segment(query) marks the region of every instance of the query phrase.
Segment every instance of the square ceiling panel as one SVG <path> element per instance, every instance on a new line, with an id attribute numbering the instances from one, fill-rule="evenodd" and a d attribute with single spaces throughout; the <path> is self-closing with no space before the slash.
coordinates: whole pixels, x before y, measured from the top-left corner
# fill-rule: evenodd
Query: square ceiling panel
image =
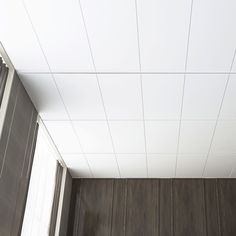
<path id="1" fill-rule="evenodd" d="M 106 121 L 74 121 L 73 124 L 80 141 L 82 148 L 85 153 L 111 153 L 113 152 L 113 148 L 111 139 L 109 131 L 109 128 Z"/>
<path id="2" fill-rule="evenodd" d="M 119 172 L 118 165 L 116 160 L 114 154 L 98 154 L 100 155 L 95 154 L 94 154 L 87 155 L 88 162 L 94 176 L 95 176 L 98 178 L 116 178 L 120 177 Z"/>
<path id="3" fill-rule="evenodd" d="M 150 75 L 142 75 L 143 92 L 144 106 L 144 111 L 145 119 L 180 119 L 181 106 L 183 90 L 184 75 L 172 74 L 154 74 Z"/>
<path id="4" fill-rule="evenodd" d="M 176 155 L 168 155 L 148 154 L 148 177 L 153 178 L 170 178 L 175 176 L 176 159 Z"/>
<path id="5" fill-rule="evenodd" d="M 42 119 L 47 120 L 66 120 L 68 119 L 68 115 L 62 99 L 61 98 L 61 97 L 54 79 L 52 75 L 48 74 L 20 74 L 21 81 L 22 81 L 24 86 L 28 92 L 29 95 L 34 104 Z"/>
<path id="6" fill-rule="evenodd" d="M 109 124 L 113 141 L 116 153 L 145 153 L 145 142 L 144 131 L 143 122 L 141 121 L 110 121 Z"/>
<path id="7" fill-rule="evenodd" d="M 215 121 L 182 121 L 181 125 L 179 143 L 179 153 L 182 154 L 186 153 L 190 154 L 199 153 L 206 153 L 208 152 L 210 147 L 215 125 Z"/>
<path id="8" fill-rule="evenodd" d="M 58 75 L 54 75 L 58 87 L 62 98 L 64 102 L 70 116 L 71 120 L 88 120 L 105 119 L 105 115 L 102 101 L 98 83 L 95 75 L 68 74 L 62 74 Z"/>
<path id="9" fill-rule="evenodd" d="M 140 80 L 140 75 L 129 75 L 111 74 L 109 75 L 98 75 L 100 85 L 108 118 L 112 120 L 127 119 L 142 119 L 143 114 L 142 109 L 141 85 Z"/>
<path id="10" fill-rule="evenodd" d="M 197 178 L 202 177 L 206 161 L 206 155 L 193 155 L 189 154 L 191 155 L 179 155 L 177 160 L 176 173 L 176 177 L 179 178 Z"/>
<path id="11" fill-rule="evenodd" d="M 27 15 L 22 1 L 14 0 L 9 1 L 1 1 L 1 8 L 2 10 L 0 16 L 0 43 L 2 43 L 15 68 L 22 71 L 49 71 L 49 69 L 44 56 L 37 39 L 36 35 L 35 35 L 30 22 Z"/>
<path id="12" fill-rule="evenodd" d="M 120 71 L 124 72 L 131 71 L 139 71 L 138 46 L 136 23 L 135 1 L 131 1 L 121 0 L 117 1 L 103 0 L 98 1 L 96 0 L 81 0 L 81 6 L 90 42 L 94 60 L 97 71 Z"/>
<path id="13" fill-rule="evenodd" d="M 185 68 L 188 35 L 190 20 L 191 0 L 182 0 L 178 1 L 172 0 L 137 0 L 137 9 L 139 32 L 140 41 L 141 63 L 142 71 L 155 72 L 164 72 L 168 71 L 175 72 L 184 71 Z"/>
<path id="14" fill-rule="evenodd" d="M 223 120 L 229 120 L 236 119 L 236 76 L 235 74 L 231 74 L 229 80 L 225 94 L 224 99 L 221 110 L 220 116 L 219 118 Z"/>
<path id="15" fill-rule="evenodd" d="M 215 133 L 212 144 L 211 151 L 212 154 L 223 154 L 236 153 L 236 121 L 219 121 L 217 125 Z"/>
<path id="16" fill-rule="evenodd" d="M 209 158 L 207 161 L 205 170 L 204 175 L 203 177 L 212 178 L 217 178 L 215 177 L 222 178 L 227 178 L 231 177 L 231 174 L 234 169 L 234 167 L 236 163 L 236 158 L 214 157 L 216 158 Z"/>
<path id="17" fill-rule="evenodd" d="M 147 148 L 147 152 L 150 153 L 167 153 L 171 154 L 176 153 L 177 149 L 178 138 L 179 126 L 179 122 L 177 121 L 146 121 L 145 124 L 146 130 Z"/>
<path id="18" fill-rule="evenodd" d="M 184 97 L 182 117 L 184 119 L 216 119 L 218 115 L 224 92 L 228 76 L 223 74 L 210 74 L 204 75 L 197 74 L 193 75 L 187 75 L 186 78 L 185 84 Z"/>
<path id="19" fill-rule="evenodd" d="M 78 139 L 72 125 L 70 121 L 45 121 L 46 128 L 48 129 L 49 133 L 60 153 L 82 153 L 81 147 Z"/>
<path id="20" fill-rule="evenodd" d="M 228 72 L 232 63 L 234 53 L 235 49 L 236 35 L 235 27 L 236 17 L 235 11 L 236 7 L 236 2 L 233 0 L 226 1 L 216 0 L 200 0 L 196 1 L 193 1 L 193 5 L 191 26 L 188 57 L 187 70 L 194 72 Z"/>
<path id="21" fill-rule="evenodd" d="M 117 155 L 119 167 L 120 169 L 122 179 L 123 178 L 146 178 L 147 176 L 147 167 L 146 158 L 144 154 L 120 154 L 118 155 Z"/>
<path id="22" fill-rule="evenodd" d="M 33 25 L 49 64 L 52 72 L 81 71 L 94 71 L 93 63 L 86 33 L 83 22 L 83 20 L 78 1 L 70 0 L 59 0 L 61 1 L 53 0 L 39 0 L 41 1 L 33 0 L 24 0 L 25 4 Z M 66 58 L 66 60 L 62 59 Z"/>

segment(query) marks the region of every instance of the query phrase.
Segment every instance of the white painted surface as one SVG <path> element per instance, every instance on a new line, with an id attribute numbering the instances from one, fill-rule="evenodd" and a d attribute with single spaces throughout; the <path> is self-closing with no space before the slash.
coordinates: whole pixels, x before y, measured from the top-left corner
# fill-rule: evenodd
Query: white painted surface
<path id="1" fill-rule="evenodd" d="M 226 177 L 235 176 L 236 165 L 234 161 L 236 152 L 236 76 L 236 60 L 233 60 L 236 47 L 236 2 L 232 0 L 226 1 L 216 0 L 181 0 L 177 2 L 173 0 L 136 0 L 128 1 L 62 0 L 22 1 L 12 0 L 1 3 L 0 28 L 0 39 L 18 72 L 31 98 L 38 110 L 66 164 L 71 170 L 73 177 L 200 177 Z M 224 156 L 213 161 L 212 156 Z"/>

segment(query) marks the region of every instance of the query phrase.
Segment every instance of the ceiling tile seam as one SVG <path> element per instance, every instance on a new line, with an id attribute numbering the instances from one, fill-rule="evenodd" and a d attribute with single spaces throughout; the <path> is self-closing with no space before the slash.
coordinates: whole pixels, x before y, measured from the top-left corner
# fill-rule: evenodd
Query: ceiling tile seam
<path id="1" fill-rule="evenodd" d="M 176 156 L 175 171 L 175 178 L 177 174 L 178 159 L 179 151 L 180 138 L 181 134 L 182 118 L 183 109 L 184 103 L 185 90 L 186 76 L 186 72 L 184 75 L 182 91 L 181 105 L 180 114 L 179 127 L 178 131 L 177 144 Z M 189 48 L 191 33 L 192 20 L 193 10 L 193 0 L 191 0 L 191 5 L 189 19 L 188 35 L 187 40 L 186 52 L 185 61 L 185 73 L 187 70 L 188 60 Z"/>
<path id="2" fill-rule="evenodd" d="M 142 111 L 143 125 L 144 141 L 144 145 L 146 156 L 146 172 L 148 178 L 149 176 L 148 164 L 147 151 L 147 140 L 146 131 L 145 116 L 144 103 L 143 86 L 142 75 L 141 72 L 139 75 L 140 81 L 140 85 L 141 99 Z M 137 4 L 137 0 L 134 0 L 135 5 L 135 9 L 136 23 L 137 43 L 138 47 L 139 69 L 140 72 L 142 71 L 141 61 L 141 57 L 140 40 L 139 22 L 138 13 Z"/>
<path id="3" fill-rule="evenodd" d="M 220 105 L 219 109 L 215 123 L 212 136 L 209 147 L 206 159 L 203 170 L 202 175 L 203 178 L 205 176 L 206 166 L 210 155 L 213 142 L 216 131 L 217 125 L 218 127 L 218 121 L 221 119 L 219 119 L 221 112 L 221 111 L 223 104 L 226 93 L 230 79 L 231 75 L 232 74 L 228 73 L 227 79 L 224 90 Z M 236 49 L 235 49 L 232 61 L 231 63 L 229 72 L 231 72 L 233 67 L 236 55 Z"/>
<path id="4" fill-rule="evenodd" d="M 179 155 L 183 156 L 202 156 L 207 155 L 207 152 L 203 153 L 193 152 L 180 152 Z M 176 153 L 160 152 L 159 152 L 147 152 L 148 155 L 161 155 L 165 156 L 174 155 L 175 157 Z M 90 155 L 114 155 L 114 153 L 112 152 L 85 152 L 85 154 Z M 120 155 L 143 155 L 146 153 L 144 152 L 118 152 L 115 154 Z M 212 152 L 213 156 L 232 155 L 235 155 L 235 157 L 229 157 L 236 159 L 236 153 L 231 153 L 233 152 L 228 153 L 226 152 L 224 153 L 213 153 Z M 63 152 L 60 154 L 65 155 L 80 155 L 84 153 L 80 152 Z M 192 158 L 199 158 L 197 157 L 191 157 Z M 222 157 L 216 157 L 219 158 L 224 158 Z M 188 159 L 189 157 L 187 157 Z M 213 158 L 214 160 L 214 157 Z"/>
<path id="5" fill-rule="evenodd" d="M 18 70 L 18 73 L 27 74 L 45 74 L 45 75 L 53 73 L 54 74 L 70 74 L 89 75 L 114 75 L 140 75 L 138 74 L 147 75 L 152 75 L 156 74 L 160 75 L 164 75 L 168 74 L 173 75 L 196 75 L 194 74 L 201 75 L 217 75 L 221 74 L 224 75 L 232 74 L 236 74 L 236 72 L 233 71 L 229 72 L 212 72 L 208 71 L 202 72 L 169 72 L 165 71 L 161 72 L 141 72 L 143 71 L 137 72 L 138 71 L 130 72 L 115 72 L 98 71 L 94 72 L 88 71 L 54 71 L 50 72 L 36 71 L 30 71 Z"/>
<path id="6" fill-rule="evenodd" d="M 71 126 L 75 135 L 76 135 L 78 143 L 82 152 L 84 155 L 88 165 L 91 176 L 93 177 L 93 173 L 88 161 L 83 150 L 83 148 L 80 141 L 70 116 L 68 110 L 66 106 L 63 98 L 56 82 L 56 80 L 53 73 L 52 72 L 49 62 L 47 58 L 40 40 L 35 27 L 31 18 L 30 14 L 24 1 L 25 0 L 22 0 L 22 3 L 28 19 L 32 28 L 33 32 L 35 35 L 39 46 L 43 55 L 45 61 L 47 65 L 56 88 L 59 95 L 62 103 L 69 119 Z M 64 159 L 63 161 L 65 162 Z"/>
<path id="7" fill-rule="evenodd" d="M 181 120 L 179 119 L 144 119 L 146 123 L 147 122 L 178 122 Z M 142 119 L 108 119 L 109 122 L 141 122 L 144 120 Z M 71 121 L 78 122 L 104 122 L 107 120 L 105 119 L 73 119 L 72 117 Z M 182 119 L 182 122 L 212 122 L 216 121 L 216 119 Z M 43 121 L 59 121 L 57 122 L 70 121 L 67 119 L 43 119 Z M 229 122 L 236 122 L 236 119 L 219 119 L 220 121 Z"/>
<path id="8" fill-rule="evenodd" d="M 99 91 L 102 104 L 106 120 L 107 125 L 110 138 L 110 139 L 112 146 L 113 151 L 115 156 L 115 159 L 119 175 L 120 179 L 121 177 L 121 173 L 119 164 L 117 158 L 116 151 L 112 134 L 109 122 L 104 100 L 100 84 L 99 78 L 97 73 L 95 73 L 96 78 Z M 93 54 L 92 48 L 86 23 L 83 10 L 82 5 L 80 0 L 77 0 L 81 14 L 87 41 L 89 48 L 92 61 L 95 72 L 97 71 L 95 61 Z"/>

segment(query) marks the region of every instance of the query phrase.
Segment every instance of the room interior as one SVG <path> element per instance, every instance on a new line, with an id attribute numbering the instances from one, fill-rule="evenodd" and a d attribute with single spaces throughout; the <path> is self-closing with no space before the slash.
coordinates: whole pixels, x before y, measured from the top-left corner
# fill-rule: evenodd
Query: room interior
<path id="1" fill-rule="evenodd" d="M 236 236 L 236 33 L 236 2 L 232 0 L 146 0 L 109 0 L 1 0 L 0 20 L 0 236 L 16 235 L 31 236 L 57 235 L 104 236 Z"/>

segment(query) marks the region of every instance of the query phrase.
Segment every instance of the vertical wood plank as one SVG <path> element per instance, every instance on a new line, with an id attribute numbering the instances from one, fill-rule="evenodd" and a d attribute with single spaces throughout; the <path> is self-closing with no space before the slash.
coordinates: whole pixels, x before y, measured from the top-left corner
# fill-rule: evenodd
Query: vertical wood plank
<path id="1" fill-rule="evenodd" d="M 78 235 L 89 236 L 95 235 L 98 236 L 109 236 L 111 231 L 112 202 L 113 196 L 112 197 L 113 191 L 113 180 L 91 180 L 87 179 L 81 181 L 81 189 L 82 189 L 80 198 L 81 198 L 79 218 L 79 222 Z"/>
<path id="2" fill-rule="evenodd" d="M 160 213 L 160 235 L 167 236 L 171 236 L 173 231 L 172 226 L 172 202 L 172 196 L 171 198 L 172 192 L 172 180 L 168 179 L 161 179 L 160 182 L 160 205 L 159 209 Z"/>
<path id="3" fill-rule="evenodd" d="M 189 235 L 194 236 L 206 236 L 205 222 L 205 218 L 203 190 L 203 184 L 202 180 L 193 180 L 175 179 L 174 182 L 174 235 L 177 236 Z"/>
<path id="4" fill-rule="evenodd" d="M 113 196 L 112 213 L 111 235 L 112 236 L 120 236 L 125 235 L 125 224 L 126 204 L 126 188 L 127 180 L 114 180 Z"/>
<path id="5" fill-rule="evenodd" d="M 37 117 L 37 112 L 33 108 L 33 113 L 31 121 L 32 123 L 30 127 L 29 134 L 29 141 L 25 151 L 25 158 L 21 172 L 21 175 L 19 179 L 19 184 L 17 196 L 16 203 L 14 218 L 12 226 L 12 235 L 17 235 L 17 232 L 21 232 L 21 229 L 23 221 L 24 214 L 26 203 L 28 191 L 29 182 L 30 180 L 29 176 L 27 176 L 28 168 L 31 170 L 31 166 L 29 167 L 29 163 L 31 160 L 31 164 L 34 156 L 34 152 L 36 143 L 36 136 L 38 128 L 37 121 L 36 123 Z"/>
<path id="6" fill-rule="evenodd" d="M 219 200 L 220 214 L 221 230 L 222 236 L 227 236 L 236 235 L 236 179 L 221 179 L 219 180 L 218 180 Z"/>
<path id="7" fill-rule="evenodd" d="M 77 235 L 72 232 L 76 232 L 76 228 L 78 223 L 79 223 L 78 218 L 76 215 L 80 214 L 79 213 L 78 201 L 80 200 L 80 183 L 81 183 L 80 179 L 73 179 L 72 181 L 72 185 L 70 201 L 70 208 L 69 213 L 68 224 L 67 235 L 71 235 L 69 236 L 75 235 Z"/>
<path id="8" fill-rule="evenodd" d="M 144 180 L 128 180 L 127 205 L 126 228 L 126 236 L 154 236 L 158 235 L 158 227 L 159 227 L 158 223 L 159 221 L 157 212 L 158 204 L 158 190 L 159 192 L 158 186 L 159 180 L 142 179 Z"/>
<path id="9" fill-rule="evenodd" d="M 68 169 L 66 172 L 66 176 L 65 185 L 63 201 L 62 206 L 61 217 L 59 233 L 59 236 L 65 236 L 67 232 L 68 226 L 68 222 L 70 206 L 71 191 L 72 185 L 72 179 L 71 174 L 70 176 Z"/>
<path id="10" fill-rule="evenodd" d="M 212 179 L 207 179 L 205 180 L 204 181 L 205 199 L 206 219 L 205 217 L 207 232 L 207 236 L 220 236 L 220 229 L 219 224 L 220 224 L 218 216 L 218 210 L 217 188 L 217 184 L 216 180 Z"/>

